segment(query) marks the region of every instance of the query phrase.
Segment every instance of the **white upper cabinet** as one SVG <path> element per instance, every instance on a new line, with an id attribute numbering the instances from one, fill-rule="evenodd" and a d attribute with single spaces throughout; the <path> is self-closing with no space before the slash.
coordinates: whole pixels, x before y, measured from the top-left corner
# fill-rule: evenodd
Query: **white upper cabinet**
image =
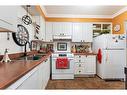
<path id="1" fill-rule="evenodd" d="M 70 22 L 62 22 L 62 33 L 65 35 L 72 35 L 72 23 Z"/>
<path id="2" fill-rule="evenodd" d="M 80 23 L 64 22 L 46 22 L 46 41 L 51 42 L 54 36 L 64 36 L 62 37 L 66 36 L 70 36 L 72 38 L 72 42 L 92 42 L 93 36 L 92 23 Z"/>
<path id="3" fill-rule="evenodd" d="M 62 34 L 62 24 L 58 22 L 53 22 L 53 35 L 58 35 Z"/>
<path id="4" fill-rule="evenodd" d="M 72 35 L 72 23 L 70 22 L 53 22 L 53 35 Z"/>
<path id="5" fill-rule="evenodd" d="M 75 42 L 92 42 L 93 37 L 92 24 L 93 23 L 73 23 L 73 31 L 72 35 L 73 33 L 72 37 L 72 41 Z"/>
<path id="6" fill-rule="evenodd" d="M 16 27 L 17 14 L 17 10 L 16 6 L 0 6 L 0 30 L 4 29 L 3 30 L 3 31 L 10 32 L 11 31 L 12 32 L 16 32 L 17 27 L 16 29 L 17 25 Z"/>
<path id="7" fill-rule="evenodd" d="M 83 26 L 82 30 L 83 28 L 82 33 L 82 38 L 83 42 L 92 42 L 93 40 L 93 34 L 92 23 L 83 23 L 82 28 Z"/>
<path id="8" fill-rule="evenodd" d="M 52 22 L 46 22 L 46 41 L 48 42 L 52 42 L 53 40 L 52 34 L 53 36 L 52 27 L 53 26 Z"/>
<path id="9" fill-rule="evenodd" d="M 82 40 L 82 23 L 73 23 L 73 29 L 72 38 L 72 42 L 81 42 Z"/>

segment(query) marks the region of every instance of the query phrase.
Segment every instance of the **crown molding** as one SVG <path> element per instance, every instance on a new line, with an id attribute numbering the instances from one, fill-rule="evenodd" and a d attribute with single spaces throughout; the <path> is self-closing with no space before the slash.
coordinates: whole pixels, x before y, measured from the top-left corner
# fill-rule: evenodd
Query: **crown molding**
<path id="1" fill-rule="evenodd" d="M 125 7 L 123 8 L 116 13 L 112 15 L 112 19 L 113 18 L 121 14 L 126 11 L 127 11 L 127 7 Z"/>
<path id="2" fill-rule="evenodd" d="M 112 15 L 77 15 L 63 14 L 48 14 L 44 6 L 40 6 L 40 7 L 43 12 L 45 16 L 45 17 L 50 18 L 111 18 L 111 19 L 117 16 L 126 11 L 127 11 L 127 7 L 125 7 L 120 10 L 116 13 Z"/>
<path id="3" fill-rule="evenodd" d="M 57 18 L 111 18 L 111 15 L 74 15 L 60 14 L 47 14 L 48 19 L 49 18 L 54 18 L 52 17 Z"/>
<path id="4" fill-rule="evenodd" d="M 44 6 L 40 6 L 40 7 L 43 12 L 46 18 L 47 16 L 48 15 Z"/>

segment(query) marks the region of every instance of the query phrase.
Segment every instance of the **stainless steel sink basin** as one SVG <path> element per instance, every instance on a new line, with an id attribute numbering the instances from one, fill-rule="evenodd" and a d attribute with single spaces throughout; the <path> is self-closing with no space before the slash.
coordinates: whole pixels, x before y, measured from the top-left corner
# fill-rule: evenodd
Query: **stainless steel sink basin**
<path id="1" fill-rule="evenodd" d="M 31 56 L 27 56 L 18 58 L 17 60 L 38 60 L 47 55 L 45 54 L 39 54 L 35 55 L 33 57 L 33 55 Z"/>

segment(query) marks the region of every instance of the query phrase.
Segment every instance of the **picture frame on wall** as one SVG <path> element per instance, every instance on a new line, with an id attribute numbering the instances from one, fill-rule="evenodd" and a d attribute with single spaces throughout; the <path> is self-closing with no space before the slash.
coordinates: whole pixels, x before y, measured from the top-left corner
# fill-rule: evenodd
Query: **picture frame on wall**
<path id="1" fill-rule="evenodd" d="M 37 50 L 37 42 L 32 41 L 31 44 L 31 50 Z"/>

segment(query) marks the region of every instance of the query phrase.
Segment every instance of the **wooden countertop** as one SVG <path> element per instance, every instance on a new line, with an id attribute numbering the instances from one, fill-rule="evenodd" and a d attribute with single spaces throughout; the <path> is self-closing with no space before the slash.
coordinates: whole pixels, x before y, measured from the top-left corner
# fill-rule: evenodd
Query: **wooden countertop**
<path id="1" fill-rule="evenodd" d="M 75 55 L 98 55 L 95 53 L 89 53 L 85 52 L 87 53 L 72 53 Z"/>
<path id="2" fill-rule="evenodd" d="M 10 85 L 23 76 L 38 65 L 47 59 L 51 54 L 51 52 L 47 53 L 47 55 L 43 57 L 39 60 L 33 61 L 35 60 L 26 60 L 28 61 L 22 60 L 15 60 L 8 63 L 1 63 L 0 61 L 0 89 L 4 89 Z"/>

